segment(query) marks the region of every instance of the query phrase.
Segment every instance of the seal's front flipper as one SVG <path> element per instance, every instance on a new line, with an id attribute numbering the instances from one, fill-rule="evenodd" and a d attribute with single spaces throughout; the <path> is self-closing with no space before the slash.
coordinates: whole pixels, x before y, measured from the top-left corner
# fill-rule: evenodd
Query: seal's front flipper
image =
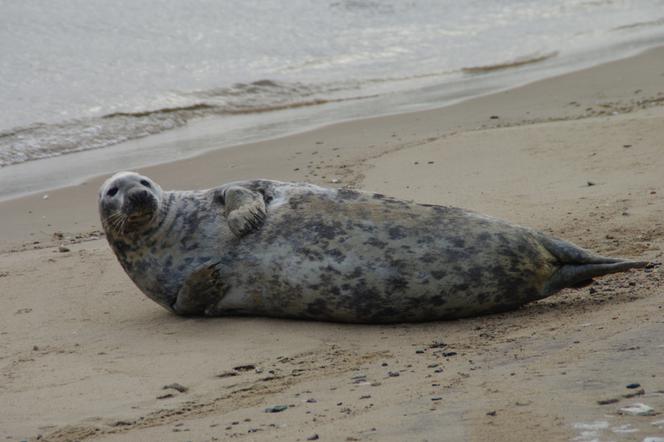
<path id="1" fill-rule="evenodd" d="M 230 186 L 224 193 L 224 197 L 225 213 L 229 227 L 237 237 L 241 237 L 260 228 L 266 217 L 266 209 L 265 202 L 261 194 L 239 186 Z"/>
<path id="2" fill-rule="evenodd" d="M 209 308 L 213 307 L 222 299 L 225 292 L 224 286 L 219 273 L 218 264 L 213 264 L 193 272 L 185 281 L 179 291 L 175 301 L 172 306 L 173 311 L 180 315 L 204 315 Z"/>

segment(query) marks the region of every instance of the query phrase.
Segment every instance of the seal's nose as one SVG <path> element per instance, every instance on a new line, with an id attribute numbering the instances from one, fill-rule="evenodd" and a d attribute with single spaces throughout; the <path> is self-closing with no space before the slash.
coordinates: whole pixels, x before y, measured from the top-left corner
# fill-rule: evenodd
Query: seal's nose
<path id="1" fill-rule="evenodd" d="M 139 209 L 151 207 L 152 203 L 151 195 L 147 190 L 143 189 L 139 189 L 129 192 L 128 199 L 132 207 Z"/>
<path id="2" fill-rule="evenodd" d="M 149 193 L 147 190 L 142 189 L 137 191 L 133 194 L 135 194 L 137 198 L 143 198 L 143 199 L 148 197 Z"/>

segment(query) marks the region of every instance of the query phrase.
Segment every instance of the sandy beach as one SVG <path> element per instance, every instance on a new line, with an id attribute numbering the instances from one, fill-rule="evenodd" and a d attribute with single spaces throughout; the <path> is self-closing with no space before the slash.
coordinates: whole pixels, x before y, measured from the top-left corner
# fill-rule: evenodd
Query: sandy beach
<path id="1" fill-rule="evenodd" d="M 3 440 L 196 441 L 306 441 L 426 441 L 639 440 L 664 434 L 664 268 L 659 266 L 602 278 L 586 288 L 572 289 L 514 312 L 456 321 L 386 326 L 369 326 L 248 318 L 181 318 L 170 314 L 142 295 L 120 268 L 100 231 L 95 194 L 105 175 L 78 185 L 0 203 L 0 435 Z M 464 207 L 545 231 L 605 255 L 662 262 L 664 254 L 664 47 L 632 57 L 434 110 L 342 123 L 279 139 L 214 151 L 194 158 L 140 170 L 168 189 L 206 188 L 237 179 L 260 178 L 308 181 L 323 185 L 371 190 L 414 201 Z M 622 415 L 618 409 L 639 402 L 654 408 L 654 416 Z M 287 409 L 270 414 L 265 408 L 286 404 Z"/>

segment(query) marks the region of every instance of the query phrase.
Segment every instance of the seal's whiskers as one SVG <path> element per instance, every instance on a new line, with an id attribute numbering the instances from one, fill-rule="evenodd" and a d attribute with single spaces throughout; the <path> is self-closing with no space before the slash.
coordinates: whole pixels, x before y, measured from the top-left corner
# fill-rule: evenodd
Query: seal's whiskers
<path id="1" fill-rule="evenodd" d="M 108 224 L 114 232 L 120 232 L 124 231 L 124 228 L 128 219 L 128 217 L 119 210 L 117 210 L 110 215 L 106 220 Z"/>

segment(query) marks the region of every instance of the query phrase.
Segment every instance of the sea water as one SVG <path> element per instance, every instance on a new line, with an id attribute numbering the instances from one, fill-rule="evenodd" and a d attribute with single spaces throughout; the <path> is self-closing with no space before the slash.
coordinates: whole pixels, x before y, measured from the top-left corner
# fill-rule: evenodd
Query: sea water
<path id="1" fill-rule="evenodd" d="M 467 0 L 113 0 L 0 0 L 0 198 L 32 188 L 30 174 L 76 177 L 76 163 L 87 158 L 81 152 L 107 149 L 94 160 L 97 173 L 195 154 L 199 150 L 263 138 L 340 120 L 438 106 L 457 98 L 604 61 L 664 41 L 664 0 Z M 151 147 L 148 153 L 114 147 L 121 143 L 177 129 L 213 117 L 220 131 L 215 143 L 189 143 L 187 148 Z M 65 155 L 65 160 L 11 170 L 21 164 Z M 15 186 L 17 173 L 23 177 L 18 189 L 6 186 L 9 179 Z M 485 86 L 467 87 L 472 81 Z M 463 84 L 463 94 L 454 88 Z"/>

